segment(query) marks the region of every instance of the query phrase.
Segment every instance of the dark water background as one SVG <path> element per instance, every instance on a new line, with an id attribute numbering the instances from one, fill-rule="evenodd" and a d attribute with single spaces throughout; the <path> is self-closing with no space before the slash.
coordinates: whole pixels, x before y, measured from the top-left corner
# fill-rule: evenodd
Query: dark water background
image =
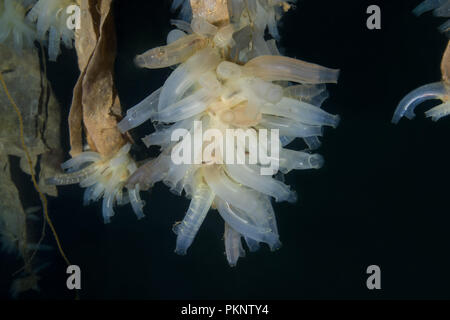
<path id="1" fill-rule="evenodd" d="M 82 268 L 81 299 L 212 299 L 395 298 L 449 298 L 450 272 L 450 211 L 448 206 L 450 173 L 450 149 L 448 145 L 450 117 L 435 123 L 423 117 L 423 112 L 437 103 L 428 103 L 417 109 L 418 115 L 414 121 L 404 120 L 394 127 L 390 122 L 394 109 L 402 97 L 417 87 L 440 79 L 440 63 L 447 41 L 436 29 L 443 21 L 428 14 L 417 19 L 410 11 L 422 1 L 370 1 L 300 0 L 297 9 L 285 15 L 280 31 L 285 55 L 341 69 L 339 84 L 330 86 L 330 98 L 324 107 L 328 112 L 341 114 L 342 121 L 339 128 L 327 130 L 320 151 L 327 163 L 321 170 L 292 172 L 286 176 L 286 182 L 299 192 L 298 204 L 274 203 L 283 247 L 272 254 L 266 247 L 239 260 L 236 268 L 229 268 L 224 253 L 223 222 L 215 210 L 209 213 L 186 257 L 174 254 L 175 236 L 170 229 L 175 221 L 181 220 L 189 204 L 188 200 L 170 193 L 164 185 L 158 184 L 151 193 L 144 193 L 146 218 L 137 222 L 130 206 L 120 207 L 110 225 L 103 225 L 100 203 L 82 207 L 82 190 L 77 186 L 60 187 L 60 198 L 50 200 L 50 214 L 70 260 Z M 134 56 L 150 48 L 164 44 L 170 25 L 169 1 L 115 1 L 118 41 L 118 54 L 116 66 L 116 82 L 124 110 L 133 106 L 162 85 L 172 70 L 140 70 L 133 65 Z M 64 50 L 58 62 L 48 64 L 48 74 L 66 119 L 77 74 L 76 57 L 73 51 Z M 28 298 L 73 299 L 73 294 L 66 289 L 65 265 L 56 251 L 48 256 L 54 261 L 42 274 L 41 295 L 23 295 Z M 382 273 L 382 291 L 369 291 L 366 287 L 366 267 L 373 264 L 380 265 Z M 371 31 L 366 28 L 367 6 L 378 3 L 382 11 L 382 29 Z M 18 264 L 2 263 L 1 296 L 6 297 L 10 279 L 9 274 Z M 132 151 L 141 160 L 155 154 L 139 144 Z M 62 122 L 64 150 L 69 150 L 66 122 Z M 149 131 L 151 127 L 147 124 L 133 133 L 136 139 Z M 40 203 L 30 193 L 30 202 Z"/>

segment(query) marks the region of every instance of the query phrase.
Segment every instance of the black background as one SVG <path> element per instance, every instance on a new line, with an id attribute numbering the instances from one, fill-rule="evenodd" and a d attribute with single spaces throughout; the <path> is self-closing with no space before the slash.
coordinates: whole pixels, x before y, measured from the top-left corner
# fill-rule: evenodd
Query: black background
<path id="1" fill-rule="evenodd" d="M 450 171 L 450 156 L 448 142 L 450 118 L 435 123 L 423 117 L 423 112 L 437 103 L 426 103 L 419 107 L 415 121 L 403 120 L 396 126 L 390 123 L 395 107 L 404 95 L 419 86 L 440 80 L 440 61 L 448 40 L 435 29 L 444 21 L 428 14 L 416 18 L 410 11 L 422 1 L 371 1 L 299 0 L 297 8 L 284 16 L 280 30 L 285 55 L 341 70 L 339 84 L 330 86 L 330 98 L 323 106 L 328 112 L 341 114 L 342 121 L 338 128 L 327 130 L 320 151 L 327 161 L 323 169 L 311 171 L 297 171 L 286 175 L 286 182 L 299 192 L 299 203 L 274 203 L 283 247 L 274 253 L 265 248 L 240 260 L 236 268 L 229 268 L 224 253 L 223 222 L 216 211 L 210 211 L 186 257 L 174 254 L 175 236 L 171 230 L 174 222 L 182 219 L 190 201 L 171 193 L 160 183 L 149 193 L 141 193 L 147 203 L 145 220 L 137 221 L 130 206 L 120 207 L 110 225 L 103 225 L 100 203 L 82 207 L 82 190 L 77 186 L 60 187 L 60 197 L 50 199 L 50 214 L 71 262 L 80 266 L 82 271 L 81 299 L 342 299 L 449 298 L 450 272 L 450 214 L 448 206 Z M 117 0 L 115 4 L 118 40 L 118 54 L 116 66 L 116 82 L 124 111 L 133 106 L 163 84 L 172 69 L 151 70 L 139 69 L 132 64 L 134 56 L 150 48 L 164 44 L 174 14 L 169 13 L 169 1 L 145 1 Z M 49 77 L 66 118 L 71 100 L 71 92 L 78 76 L 75 52 L 64 50 L 57 63 L 48 63 Z M 55 251 L 48 256 L 53 263 L 42 272 L 41 295 L 27 294 L 23 298 L 73 299 L 74 294 L 65 288 L 65 264 Z M 2 253 L 1 296 L 6 298 L 11 273 L 18 267 L 18 262 Z M 382 290 L 369 291 L 366 286 L 366 267 L 373 264 L 380 265 L 382 273 Z M 382 30 L 366 29 L 367 6 L 378 4 L 382 12 Z M 139 143 L 132 150 L 138 160 L 156 154 Z M 67 125 L 62 121 L 64 151 L 69 151 Z M 150 124 L 133 132 L 135 139 L 150 130 Z M 30 192 L 30 202 L 40 203 Z M 28 184 L 26 176 L 21 183 Z"/>

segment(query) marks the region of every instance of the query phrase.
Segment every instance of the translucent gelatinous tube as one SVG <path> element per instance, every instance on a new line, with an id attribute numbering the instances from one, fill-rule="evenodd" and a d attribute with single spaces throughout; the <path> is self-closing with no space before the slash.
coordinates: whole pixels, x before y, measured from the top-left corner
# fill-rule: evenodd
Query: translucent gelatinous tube
<path id="1" fill-rule="evenodd" d="M 216 72 L 218 77 L 225 80 L 236 79 L 240 77 L 242 73 L 241 71 L 241 67 L 238 65 L 234 63 L 226 61 L 222 61 L 217 67 Z"/>
<path id="2" fill-rule="evenodd" d="M 303 138 L 303 139 L 307 145 L 310 150 L 315 150 L 321 147 L 321 142 L 317 136 L 315 137 L 307 137 Z"/>
<path id="3" fill-rule="evenodd" d="M 447 0 L 447 2 L 438 8 L 435 9 L 433 13 L 434 13 L 435 16 L 440 17 L 450 17 L 450 2 Z"/>
<path id="4" fill-rule="evenodd" d="M 141 190 L 147 190 L 151 187 L 157 182 L 163 180 L 167 173 L 169 169 L 171 164 L 171 160 L 169 156 L 159 156 L 158 158 L 147 161 L 144 165 L 140 166 L 129 178 L 127 182 L 127 188 L 134 188 L 135 185 L 139 185 Z"/>
<path id="5" fill-rule="evenodd" d="M 152 69 L 159 68 L 163 68 L 178 64 L 184 61 L 198 50 L 206 46 L 206 40 L 198 34 L 192 34 L 181 38 L 165 46 L 154 48 L 136 57 L 135 62 L 139 67 Z"/>
<path id="6" fill-rule="evenodd" d="M 269 32 L 272 36 L 274 39 L 279 40 L 280 38 L 280 37 L 277 26 L 277 22 L 275 18 L 275 14 L 273 6 L 269 8 L 269 13 L 267 19 L 267 23 Z"/>
<path id="7" fill-rule="evenodd" d="M 260 210 L 253 212 L 247 212 L 236 208 L 229 204 L 232 208 L 232 209 L 239 217 L 253 225 L 269 230 L 275 234 L 278 238 L 278 229 L 277 227 L 275 213 L 271 204 L 270 198 L 267 196 L 261 195 L 260 202 L 262 206 L 262 210 Z M 242 234 L 246 240 L 247 244 L 249 244 L 256 248 L 259 246 L 260 241 L 248 237 Z M 270 246 L 272 250 L 279 248 L 282 243 L 277 240 Z"/>
<path id="8" fill-rule="evenodd" d="M 191 130 L 193 125 L 194 121 L 198 120 L 201 117 L 194 116 L 196 117 L 189 118 L 166 127 L 162 129 L 158 130 L 153 133 L 142 138 L 142 140 L 147 147 L 154 145 L 160 146 L 164 148 L 168 146 L 172 143 L 171 136 L 173 131 L 180 128 L 182 129 Z"/>
<path id="9" fill-rule="evenodd" d="M 450 20 L 447 21 L 439 27 L 439 31 L 442 33 L 446 33 L 447 37 L 449 37 L 450 35 L 450 34 L 448 34 L 450 31 Z"/>
<path id="10" fill-rule="evenodd" d="M 330 96 L 326 88 L 325 84 L 320 84 L 318 85 L 296 85 L 290 86 L 284 89 L 284 95 L 291 98 L 297 99 L 304 102 L 320 107 L 323 103 Z"/>
<path id="11" fill-rule="evenodd" d="M 228 4 L 228 10 L 230 14 L 230 19 L 232 23 L 235 23 L 239 21 L 241 17 L 245 5 L 244 1 L 240 0 L 229 0 L 227 4 Z"/>
<path id="12" fill-rule="evenodd" d="M 113 207 L 115 198 L 117 193 L 117 189 L 106 189 L 104 195 L 104 199 L 102 203 L 102 212 L 105 225 L 106 224 L 111 222 L 111 219 L 115 214 Z"/>
<path id="13" fill-rule="evenodd" d="M 278 56 L 281 55 L 276 43 L 277 42 L 273 39 L 266 41 L 266 43 L 270 51 L 270 55 Z"/>
<path id="14" fill-rule="evenodd" d="M 250 89 L 260 98 L 265 100 L 270 103 L 277 103 L 282 99 L 283 95 L 283 89 L 281 86 L 256 78 L 254 78 L 247 81 Z"/>
<path id="15" fill-rule="evenodd" d="M 427 117 L 431 117 L 433 121 L 436 121 L 443 117 L 448 116 L 450 113 L 450 102 L 446 102 L 431 109 L 424 113 Z"/>
<path id="16" fill-rule="evenodd" d="M 140 198 L 139 193 L 139 186 L 134 187 L 136 188 L 128 189 L 129 200 L 135 213 L 136 213 L 137 218 L 140 219 L 144 218 L 145 216 L 143 212 L 143 208 L 145 204 Z"/>
<path id="17" fill-rule="evenodd" d="M 281 136 L 280 137 L 280 142 L 282 147 L 284 147 L 288 145 L 295 140 L 295 137 Z"/>
<path id="18" fill-rule="evenodd" d="M 279 239 L 278 235 L 269 228 L 259 227 L 242 218 L 239 214 L 240 211 L 230 207 L 230 205 L 225 201 L 217 197 L 216 197 L 215 201 L 218 210 L 223 219 L 236 231 L 248 238 L 252 239 L 258 242 L 262 242 L 266 243 L 274 250 L 279 247 Z"/>
<path id="19" fill-rule="evenodd" d="M 279 233 L 276 220 L 275 212 L 273 208 L 269 197 L 264 195 L 261 199 L 262 204 L 264 205 L 265 210 L 264 212 L 260 212 L 255 216 L 259 215 L 258 219 L 263 220 L 264 220 L 264 224 L 268 226 L 277 236 Z M 281 243 L 279 240 L 272 248 L 273 250 L 278 248 L 281 247 Z M 256 216 L 255 219 L 251 219 L 251 216 L 247 216 L 249 217 L 251 221 L 256 221 Z"/>
<path id="20" fill-rule="evenodd" d="M 284 89 L 284 95 L 289 97 L 296 98 L 302 98 L 300 99 L 310 98 L 314 97 L 325 91 L 326 91 L 326 84 L 312 85 L 298 84 L 300 85 L 295 85 L 289 86 Z"/>
<path id="21" fill-rule="evenodd" d="M 198 114 L 205 110 L 210 102 L 215 98 L 214 92 L 207 91 L 206 89 L 200 89 L 195 93 L 162 110 L 154 115 L 153 118 L 155 120 L 168 123 L 175 122 L 189 118 Z"/>
<path id="22" fill-rule="evenodd" d="M 200 76 L 198 80 L 198 85 L 203 89 L 201 89 L 196 92 L 203 90 L 211 91 L 210 92 L 210 94 L 215 96 L 218 97 L 220 96 L 222 90 L 222 86 L 220 81 L 218 80 L 216 75 L 213 71 L 209 71 Z"/>
<path id="23" fill-rule="evenodd" d="M 330 114 L 323 110 L 319 108 L 301 101 L 296 100 L 288 98 L 283 98 L 280 102 L 275 105 L 266 104 L 261 107 L 261 111 L 266 114 L 268 114 L 290 118 L 303 123 L 318 126 L 326 125 L 325 126 L 337 127 L 340 121 L 340 117 L 338 115 L 334 115 Z"/>
<path id="24" fill-rule="evenodd" d="M 322 167 L 324 163 L 324 160 L 322 156 L 318 154 L 310 154 L 306 152 L 298 151 L 282 148 L 280 151 L 280 157 L 279 161 L 280 171 L 283 173 L 287 173 L 293 170 L 318 169 Z"/>
<path id="25" fill-rule="evenodd" d="M 418 16 L 428 11 L 434 10 L 446 4 L 448 0 L 425 0 L 416 7 L 413 11 L 414 14 Z"/>
<path id="26" fill-rule="evenodd" d="M 60 53 L 60 42 L 61 35 L 59 31 L 59 30 L 52 26 L 49 30 L 49 38 L 48 42 L 49 60 L 52 61 L 56 61 L 57 57 Z"/>
<path id="27" fill-rule="evenodd" d="M 175 226 L 173 230 L 177 235 L 176 247 L 175 251 L 177 254 L 184 255 L 189 247 L 190 247 L 199 229 L 209 210 L 214 199 L 214 194 L 208 186 L 203 183 L 199 183 L 195 190 L 188 210 L 183 220 Z"/>
<path id="28" fill-rule="evenodd" d="M 167 36 L 167 43 L 168 45 L 173 43 L 186 36 L 187 34 L 183 31 L 178 29 L 174 29 L 169 32 Z"/>
<path id="29" fill-rule="evenodd" d="M 64 170 L 76 171 L 80 169 L 81 169 L 81 167 L 87 163 L 91 162 L 95 162 L 101 159 L 101 157 L 98 153 L 94 152 L 83 152 L 83 153 L 61 164 L 61 168 Z"/>
<path id="30" fill-rule="evenodd" d="M 169 77 L 162 88 L 158 104 L 158 111 L 160 111 L 179 100 L 184 94 L 198 79 L 203 73 L 216 68 L 220 61 L 220 59 L 216 51 L 209 49 L 204 49 L 198 52 L 175 70 Z"/>
<path id="31" fill-rule="evenodd" d="M 274 197 L 277 202 L 283 201 L 296 202 L 297 198 L 295 191 L 291 191 L 289 187 L 280 181 L 274 179 L 270 176 L 261 175 L 261 171 L 259 167 L 255 165 L 235 164 L 227 164 L 226 169 L 230 177 L 240 184 L 244 185 L 264 194 Z"/>
<path id="32" fill-rule="evenodd" d="M 433 10 L 433 15 L 439 17 L 450 17 L 450 1 L 446 0 L 425 0 L 414 9 L 413 13 L 418 16 L 428 11 Z M 445 35 L 450 36 L 450 20 L 448 20 L 439 27 L 439 31 L 447 34 Z"/>
<path id="33" fill-rule="evenodd" d="M 227 26 L 220 28 L 215 35 L 213 39 L 214 43 L 220 48 L 224 48 L 231 47 L 236 43 L 234 42 L 233 37 L 234 29 L 232 25 L 227 25 Z"/>
<path id="34" fill-rule="evenodd" d="M 190 4 L 190 0 L 174 0 L 172 3 L 171 10 L 174 11 L 181 7 L 180 13 L 180 17 L 186 21 L 191 19 L 192 15 L 192 9 Z"/>
<path id="35" fill-rule="evenodd" d="M 136 165 L 129 154 L 131 144 L 125 144 L 115 155 L 109 158 L 105 158 L 94 152 L 84 152 L 63 164 L 63 167 L 69 172 L 46 180 L 47 184 L 65 185 L 79 183 L 81 187 L 86 188 L 83 199 L 83 203 L 87 205 L 92 201 L 96 201 L 103 197 L 102 210 L 105 223 L 108 223 L 114 214 L 113 205 L 117 204 L 121 205 L 130 202 L 136 215 L 139 219 L 143 217 L 142 207 L 144 203 L 140 200 L 139 193 L 139 186 L 133 186 L 128 189 L 128 197 L 124 197 L 123 190 L 125 183 L 128 178 L 136 169 Z"/>
<path id="36" fill-rule="evenodd" d="M 259 250 L 260 248 L 259 242 L 253 239 L 246 237 L 244 237 L 246 243 L 248 247 L 250 252 L 255 252 Z"/>
<path id="37" fill-rule="evenodd" d="M 99 200 L 103 194 L 104 190 L 102 186 L 99 184 L 94 184 L 96 185 L 89 186 L 85 191 L 83 199 L 83 205 L 88 206 L 91 201 L 95 202 Z"/>
<path id="38" fill-rule="evenodd" d="M 300 99 L 301 100 L 312 105 L 319 107 L 321 107 L 325 100 L 329 99 L 329 95 L 328 91 L 324 91 L 319 94 L 315 96 L 310 98 Z"/>
<path id="39" fill-rule="evenodd" d="M 449 93 L 444 83 L 440 82 L 428 84 L 414 90 L 407 95 L 401 100 L 394 113 L 392 120 L 393 123 L 398 123 L 403 116 L 411 120 L 415 117 L 414 109 L 423 102 L 427 100 L 432 100 L 436 99 L 445 101 L 449 99 Z"/>
<path id="40" fill-rule="evenodd" d="M 255 34 L 257 35 L 253 35 L 252 43 L 253 51 L 253 56 L 271 56 L 271 51 L 264 38 L 262 34 Z"/>
<path id="41" fill-rule="evenodd" d="M 248 212 L 252 212 L 261 209 L 258 199 L 258 194 L 254 191 L 248 188 L 240 186 L 240 185 L 230 180 L 224 173 L 223 168 L 219 168 L 215 165 L 210 165 L 203 168 L 205 179 L 209 186 L 217 196 L 226 201 L 231 203 L 238 208 Z"/>
<path id="42" fill-rule="evenodd" d="M 89 187 L 97 183 L 101 176 L 101 172 L 98 172 L 96 169 L 96 172 L 95 172 L 82 181 L 80 181 L 80 187 L 84 188 Z"/>
<path id="43" fill-rule="evenodd" d="M 253 16 L 256 16 L 257 14 L 257 9 L 258 5 L 257 4 L 257 0 L 247 0 L 246 3 L 246 9 L 247 9 L 249 14 Z"/>
<path id="44" fill-rule="evenodd" d="M 303 137 L 322 136 L 323 130 L 321 126 L 315 126 L 309 125 L 296 121 L 292 120 L 288 118 L 281 117 L 268 115 L 263 115 L 260 122 L 261 126 L 272 129 L 278 129 L 280 135 L 284 136 L 293 137 Z"/>
<path id="45" fill-rule="evenodd" d="M 191 27 L 190 23 L 187 22 L 183 20 L 173 19 L 172 20 L 171 18 L 170 23 L 180 30 L 186 32 L 187 34 L 191 34 L 193 32 Z"/>
<path id="46" fill-rule="evenodd" d="M 118 129 L 123 133 L 142 124 L 153 116 L 157 109 L 160 94 L 162 88 L 155 91 L 142 101 L 135 106 L 127 110 L 126 116 L 118 123 Z"/>
<path id="47" fill-rule="evenodd" d="M 46 184 L 51 185 L 67 185 L 74 184 L 78 183 L 87 178 L 92 174 L 95 172 L 96 168 L 94 164 L 91 164 L 83 169 L 78 171 L 55 176 L 56 177 L 49 178 L 46 180 Z"/>
<path id="48" fill-rule="evenodd" d="M 289 81 L 301 83 L 317 84 L 322 83 L 336 83 L 339 75 L 339 70 L 323 67 L 318 65 L 287 57 L 279 56 L 271 56 L 268 55 L 256 57 L 245 64 L 244 68 L 247 73 L 267 81 Z"/>
<path id="49" fill-rule="evenodd" d="M 37 34 L 37 38 L 48 46 L 49 61 L 56 61 L 58 56 L 60 53 L 61 40 L 67 48 L 72 48 L 72 43 L 74 39 L 74 32 L 72 28 L 68 28 L 67 22 L 71 17 L 67 10 L 71 6 L 77 5 L 75 0 L 38 0 L 27 14 L 27 19 L 31 22 L 36 23 Z"/>
<path id="50" fill-rule="evenodd" d="M 2 7 L 0 9 L 0 43 L 4 43 L 7 39 L 11 39 L 15 50 L 20 53 L 25 48 L 29 48 L 33 47 L 33 43 L 36 38 L 36 32 L 32 25 L 27 21 L 25 19 L 26 9 L 24 5 L 20 2 L 12 0 L 5 0 Z"/>
<path id="51" fill-rule="evenodd" d="M 190 167 L 189 165 L 185 164 L 173 164 L 167 173 L 167 174 L 163 180 L 164 183 L 172 189 L 176 187 L 179 182 L 184 178 L 188 171 Z"/>
<path id="52" fill-rule="evenodd" d="M 257 251 L 261 242 L 267 243 L 273 251 L 281 246 L 271 200 L 296 202 L 296 193 L 278 179 L 266 174 L 276 174 L 276 167 L 272 168 L 272 164 L 279 164 L 279 170 L 284 173 L 297 169 L 312 169 L 322 167 L 323 161 L 322 156 L 282 148 L 276 154 L 278 138 L 282 145 L 287 145 L 296 137 L 304 138 L 308 145 L 317 147 L 320 142 L 316 137 L 323 135 L 322 126 L 337 126 L 339 117 L 326 112 L 319 107 L 328 96 L 324 83 L 335 83 L 340 71 L 297 60 L 280 56 L 275 40 L 267 39 L 268 34 L 278 37 L 277 23 L 283 10 L 290 8 L 288 2 L 277 0 L 228 0 L 228 6 L 232 24 L 227 20 L 214 20 L 200 10 L 214 1 L 193 1 L 194 20 L 190 23 L 176 22 L 181 31 L 172 31 L 167 43 L 173 44 L 187 37 L 186 33 L 199 36 L 207 42 L 206 47 L 185 58 L 170 76 L 162 87 L 158 101 L 158 107 L 150 112 L 145 108 L 137 114 L 137 118 L 151 118 L 156 131 L 142 139 L 147 146 L 161 145 L 161 154 L 135 171 L 128 180 L 126 187 L 138 186 L 142 189 L 147 189 L 159 181 L 167 185 L 173 193 L 181 195 L 184 190 L 187 198 L 192 198 L 188 212 L 183 221 L 174 227 L 177 237 L 176 253 L 185 254 L 192 243 L 210 207 L 217 208 L 225 223 L 225 250 L 228 262 L 233 267 L 244 254 L 243 237 L 251 251 Z M 229 160 L 217 144 L 194 140 L 194 146 L 185 146 L 189 140 L 188 135 L 198 131 L 197 119 L 201 120 L 203 133 L 212 134 L 209 128 L 219 135 L 236 128 L 245 133 L 235 135 L 234 160 L 239 160 L 238 164 L 222 164 L 221 160 Z M 193 162 L 179 164 L 172 161 L 171 155 L 184 156 L 186 151 Z M 279 129 L 272 131 L 262 150 L 258 149 L 265 129 Z M 129 128 L 139 124 L 129 113 L 126 121 Z M 172 133 L 179 128 L 187 129 L 181 135 L 177 132 L 176 141 L 172 141 Z M 212 157 L 197 161 L 199 154 Z M 303 84 L 289 87 L 291 81 Z M 176 1 L 178 6 L 189 1 Z M 198 196 L 200 191 L 209 196 Z M 255 159 L 254 154 L 259 155 L 259 160 Z M 205 189 L 199 191 L 199 184 Z M 239 163 L 245 157 L 244 164 Z M 140 111 L 133 108 L 132 112 Z"/>
<path id="53" fill-rule="evenodd" d="M 232 56 L 238 56 L 240 51 L 241 51 L 249 47 L 249 45 L 252 39 L 252 28 L 249 26 L 247 26 L 233 33 L 233 39 L 235 42 L 235 47 L 234 47 L 232 52 Z"/>
<path id="54" fill-rule="evenodd" d="M 243 248 L 241 238 L 242 236 L 232 228 L 226 223 L 225 224 L 224 238 L 225 244 L 225 250 L 228 263 L 232 267 L 236 266 L 237 262 L 240 257 L 245 257 L 245 251 Z"/>

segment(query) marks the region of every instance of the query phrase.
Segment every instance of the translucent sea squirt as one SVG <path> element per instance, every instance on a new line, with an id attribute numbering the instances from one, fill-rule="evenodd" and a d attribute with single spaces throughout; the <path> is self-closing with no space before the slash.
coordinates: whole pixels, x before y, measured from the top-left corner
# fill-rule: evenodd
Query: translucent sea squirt
<path id="1" fill-rule="evenodd" d="M 450 114 L 450 42 L 448 42 L 447 47 L 443 56 L 441 65 L 442 79 L 440 82 L 433 83 L 422 86 L 412 91 L 401 100 L 394 113 L 392 120 L 393 123 L 398 123 L 403 116 L 411 120 L 415 116 L 414 109 L 423 102 L 429 100 L 440 100 L 442 103 L 426 112 L 425 115 L 432 118 L 433 121 L 437 121 L 441 118 Z M 434 10 L 434 15 L 442 17 L 450 17 L 450 0 L 426 0 L 413 11 L 417 16 L 427 11 Z M 450 37 L 448 20 L 440 29 Z"/>
<path id="2" fill-rule="evenodd" d="M 161 68 L 180 63 L 161 88 L 127 111 L 126 115 L 118 125 L 121 132 L 126 132 L 151 119 L 156 130 L 142 139 L 146 146 L 161 146 L 160 156 L 146 162 L 131 175 L 126 184 L 130 188 L 138 187 L 145 191 L 161 181 L 173 192 L 191 198 L 191 203 L 183 219 L 174 225 L 173 230 L 177 236 L 175 253 L 186 254 L 208 212 L 215 208 L 224 221 L 224 240 L 227 262 L 234 267 L 239 258 L 245 255 L 243 240 L 250 251 L 256 251 L 263 242 L 273 251 L 282 246 L 271 200 L 295 202 L 298 194 L 280 179 L 280 175 L 295 170 L 319 169 L 323 164 L 323 156 L 311 153 L 311 149 L 319 147 L 324 126 L 337 127 L 340 116 L 330 114 L 320 107 L 328 96 L 325 83 L 336 83 L 340 71 L 291 58 L 280 56 L 275 43 L 264 39 L 265 31 L 274 26 L 279 9 L 283 3 L 279 1 L 257 1 L 251 0 L 248 7 L 239 8 L 239 0 L 229 3 L 231 22 L 214 22 L 197 12 L 203 12 L 195 6 L 191 25 L 175 22 L 182 30 L 173 33 L 176 40 L 163 47 L 152 49 L 138 59 L 143 67 Z M 224 139 L 221 145 L 217 137 L 226 137 L 227 130 L 235 130 L 238 144 L 226 149 L 221 148 L 231 140 Z M 300 151 L 288 149 L 288 145 L 296 138 L 304 139 L 310 149 Z M 174 162 L 174 155 L 189 153 L 188 161 Z M 188 39 L 198 39 L 203 40 L 201 49 Z M 204 138 L 196 142 L 195 135 L 204 133 Z M 259 149 L 261 154 L 253 159 Z"/>
<path id="3" fill-rule="evenodd" d="M 62 167 L 67 173 L 46 180 L 48 184 L 57 185 L 66 185 L 79 183 L 81 187 L 85 188 L 83 205 L 87 205 L 92 201 L 97 201 L 103 197 L 102 209 L 104 222 L 109 223 L 114 213 L 113 208 L 115 204 L 120 205 L 131 203 L 133 209 L 138 219 L 144 217 L 142 208 L 144 204 L 139 195 L 139 187 L 128 188 L 124 194 L 124 186 L 129 176 L 137 169 L 136 165 L 128 153 L 132 145 L 126 144 L 121 148 L 117 154 L 108 159 L 103 158 L 99 153 L 87 151 L 82 153 L 63 163 Z"/>

